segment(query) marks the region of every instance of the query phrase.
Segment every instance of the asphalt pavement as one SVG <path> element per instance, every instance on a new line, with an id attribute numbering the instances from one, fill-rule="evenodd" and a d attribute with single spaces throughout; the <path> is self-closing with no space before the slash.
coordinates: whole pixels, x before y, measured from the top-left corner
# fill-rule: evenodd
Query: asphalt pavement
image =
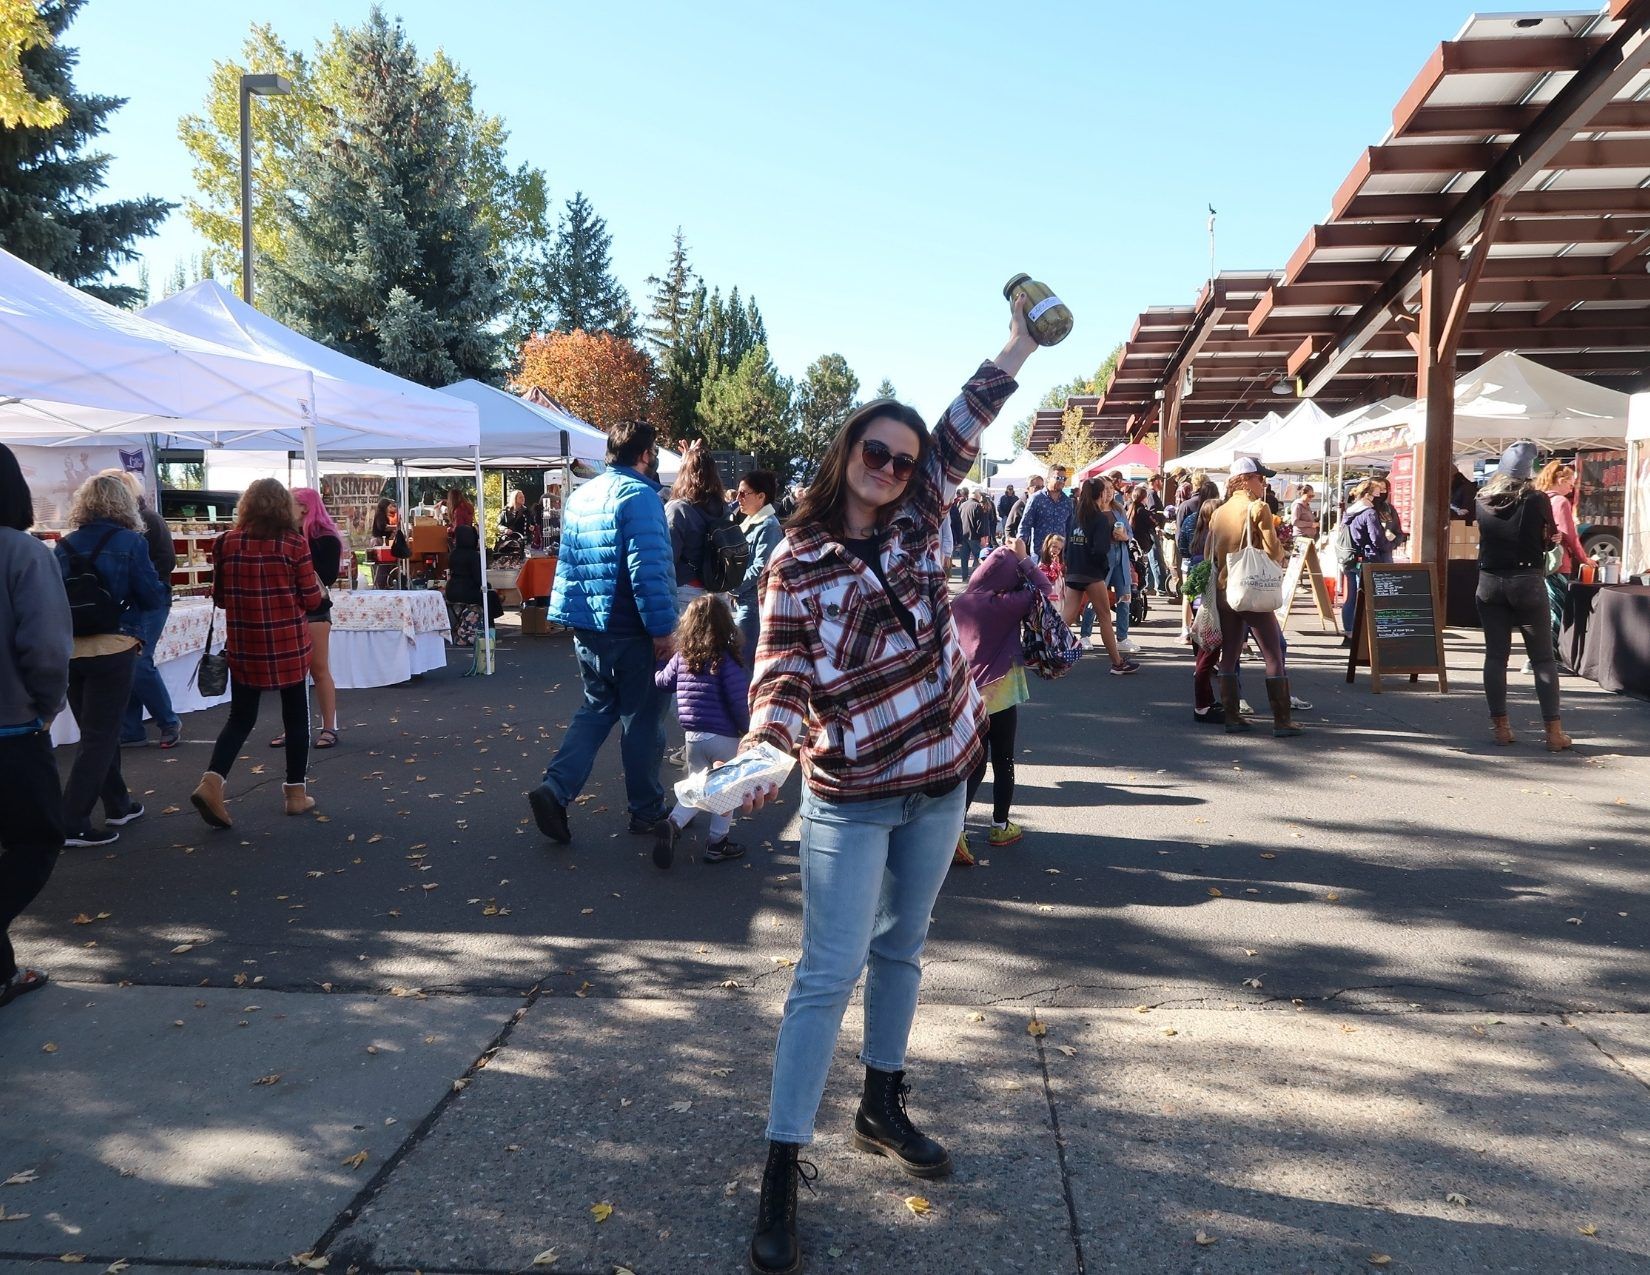
<path id="1" fill-rule="evenodd" d="M 1542 751 L 1530 677 L 1513 675 L 1518 747 L 1493 747 L 1478 686 L 1476 634 L 1449 634 L 1450 691 L 1346 677 L 1339 640 L 1296 620 L 1289 651 L 1305 736 L 1231 735 L 1192 722 L 1189 657 L 1162 609 L 1138 633 L 1143 671 L 1122 679 L 1089 658 L 1021 711 L 1017 846 L 976 849 L 980 867 L 954 871 L 936 909 L 912 1054 L 913 1112 L 952 1147 L 957 1177 L 919 1185 L 848 1147 L 859 1010 L 850 1009 L 813 1156 L 823 1172 L 801 1215 L 812 1272 L 1650 1271 L 1650 705 L 1564 679 L 1572 755 Z M 794 793 L 737 828 L 746 859 L 705 865 L 696 828 L 670 873 L 652 868 L 649 839 L 629 835 L 615 740 L 603 751 L 565 849 L 538 836 L 524 802 L 579 698 L 567 639 L 513 638 L 493 679 L 462 679 L 463 660 L 399 688 L 342 693 L 342 747 L 312 756 L 318 819 L 283 818 L 272 710 L 229 780 L 235 829 L 211 833 L 187 803 L 223 711 L 187 716 L 182 748 L 126 752 L 128 778 L 151 813 L 109 849 L 66 850 L 48 889 L 15 929 L 21 959 L 52 972 L 54 986 L 0 1013 L 0 1271 L 34 1269 L 79 1254 L 94 1268 L 318 1270 L 738 1272 L 755 1200 L 771 1043 L 800 938 Z"/>

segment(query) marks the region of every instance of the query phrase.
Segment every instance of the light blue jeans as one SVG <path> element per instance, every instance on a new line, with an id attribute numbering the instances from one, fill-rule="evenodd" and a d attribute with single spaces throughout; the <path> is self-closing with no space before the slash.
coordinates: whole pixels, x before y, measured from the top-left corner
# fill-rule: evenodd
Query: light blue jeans
<path id="1" fill-rule="evenodd" d="M 961 783 L 943 797 L 912 796 L 859 803 L 837 803 L 819 799 L 803 785 L 800 861 L 804 912 L 802 953 L 787 1000 L 775 1053 L 769 1120 L 766 1136 L 770 1141 L 809 1144 L 846 1006 L 861 973 L 865 970 L 863 1064 L 882 1071 L 901 1071 L 921 980 L 921 956 L 932 911 L 962 831 L 967 787 Z"/>

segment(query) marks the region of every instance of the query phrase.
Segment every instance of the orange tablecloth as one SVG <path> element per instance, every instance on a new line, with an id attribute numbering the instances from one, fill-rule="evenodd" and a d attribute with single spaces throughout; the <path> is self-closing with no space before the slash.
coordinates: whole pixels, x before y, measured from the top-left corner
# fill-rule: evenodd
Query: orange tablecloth
<path id="1" fill-rule="evenodd" d="M 523 600 L 539 597 L 548 597 L 551 593 L 557 562 L 556 558 L 526 558 L 516 578 L 516 587 Z"/>

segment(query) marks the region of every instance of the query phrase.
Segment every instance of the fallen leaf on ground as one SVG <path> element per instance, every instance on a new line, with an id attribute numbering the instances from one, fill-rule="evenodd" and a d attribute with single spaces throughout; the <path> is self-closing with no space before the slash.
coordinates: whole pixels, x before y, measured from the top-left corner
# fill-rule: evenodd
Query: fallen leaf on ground
<path id="1" fill-rule="evenodd" d="M 59 1047 L 55 1042 L 47 1041 L 42 1047 L 41 1052 L 50 1054 L 58 1051 Z"/>
<path id="2" fill-rule="evenodd" d="M 1458 1192 L 1449 1192 L 1445 1198 L 1447 1203 L 1464 1207 L 1470 1205 L 1470 1201 L 1468 1197 Z"/>
<path id="3" fill-rule="evenodd" d="M 1257 978 L 1250 978 L 1243 980 L 1242 986 L 1258 989 L 1263 987 L 1263 983 L 1261 979 Z"/>
<path id="4" fill-rule="evenodd" d="M 22 1185 L 34 1182 L 38 1177 L 37 1171 L 30 1169 L 15 1173 L 0 1183 L 0 1186 Z"/>
<path id="5" fill-rule="evenodd" d="M 979 1011 L 969 1012 L 968 1020 L 972 1022 L 984 1022 L 986 1018 L 985 1014 Z"/>
<path id="6" fill-rule="evenodd" d="M 72 923 L 80 926 L 89 925 L 94 922 L 94 918 L 86 913 L 82 912 L 75 915 L 72 919 Z"/>
<path id="7" fill-rule="evenodd" d="M 129 1268 L 130 1263 L 124 1259 L 120 1259 L 106 1267 L 104 1275 L 120 1275 Z"/>
<path id="8" fill-rule="evenodd" d="M 1327 902 L 1334 903 L 1338 902 L 1340 898 L 1339 894 L 1334 892 L 1328 892 L 1325 897 Z"/>
<path id="9" fill-rule="evenodd" d="M 1596 1225 L 1589 1223 L 1578 1226 L 1578 1233 L 1584 1236 L 1592 1237 L 1598 1235 L 1598 1229 Z"/>
<path id="10" fill-rule="evenodd" d="M 1199 1229 L 1194 1236 L 1194 1242 L 1201 1246 L 1207 1246 L 1212 1245 L 1218 1242 L 1218 1237 L 1212 1236 Z"/>
<path id="11" fill-rule="evenodd" d="M 1076 1048 L 1069 1045 L 1063 1044 L 1056 1047 L 1059 1052 L 1068 1057 L 1074 1057 L 1078 1054 Z"/>
<path id="12" fill-rule="evenodd" d="M 1390 1256 L 1383 1253 L 1373 1252 L 1368 1255 L 1367 1261 L 1372 1265 L 1379 1266 L 1385 1266 L 1390 1264 L 1391 1260 Z"/>
<path id="13" fill-rule="evenodd" d="M 778 956 L 771 959 L 776 966 L 786 968 L 793 967 L 795 963 L 793 959 L 785 956 Z"/>
<path id="14" fill-rule="evenodd" d="M 1259 857 L 1265 860 L 1273 860 L 1277 857 L 1275 852 L 1261 852 Z"/>
<path id="15" fill-rule="evenodd" d="M 58 1259 L 61 1263 L 76 1264 L 84 1262 L 87 1254 L 75 1252 L 68 1252 L 60 1255 Z"/>
<path id="16" fill-rule="evenodd" d="M 904 1203 L 911 1213 L 917 1216 L 922 1216 L 930 1212 L 931 1208 L 930 1202 L 924 1197 L 916 1195 L 904 1197 Z"/>
<path id="17" fill-rule="evenodd" d="M 252 1082 L 252 1086 L 268 1086 L 273 1085 L 279 1082 L 281 1078 L 280 1073 L 271 1073 L 266 1075 L 259 1077 Z"/>
<path id="18" fill-rule="evenodd" d="M 724 989 L 736 989 L 740 987 L 739 981 L 733 979 L 729 979 L 721 982 L 718 986 Z"/>
<path id="19" fill-rule="evenodd" d="M 1223 891 L 1219 887 L 1211 886 L 1207 888 L 1207 893 L 1212 897 L 1224 897 Z"/>
<path id="20" fill-rule="evenodd" d="M 1038 1038 L 1045 1037 L 1047 1028 L 1034 1014 L 1027 1024 L 1026 1030 L 1029 1035 Z"/>
<path id="21" fill-rule="evenodd" d="M 668 1104 L 669 1110 L 681 1114 L 688 1112 L 694 1106 L 691 1100 L 680 1100 Z"/>
<path id="22" fill-rule="evenodd" d="M 171 954 L 183 954 L 193 950 L 195 945 L 191 943 L 181 943 L 170 949 Z"/>
<path id="23" fill-rule="evenodd" d="M 0 1205 L 0 1222 L 8 1222 L 25 1220 L 31 1216 L 27 1213 L 8 1213 L 5 1209 L 3 1205 Z"/>
<path id="24" fill-rule="evenodd" d="M 1171 1027 L 1162 1029 L 1164 1035 L 1169 1036 L 1174 1036 L 1178 1034 L 1177 1029 Z"/>
<path id="25" fill-rule="evenodd" d="M 301 1269 L 322 1270 L 328 1266 L 330 1258 L 323 1256 L 315 1256 L 308 1252 L 294 1255 L 289 1259 L 293 1266 Z"/>
<path id="26" fill-rule="evenodd" d="M 531 1262 L 531 1266 L 549 1266 L 554 1264 L 559 1256 L 555 1249 L 548 1249 L 536 1255 Z"/>
<path id="27" fill-rule="evenodd" d="M 355 1170 L 360 1168 L 367 1161 L 369 1153 L 365 1148 L 355 1154 L 344 1159 L 341 1163 Z"/>
<path id="28" fill-rule="evenodd" d="M 615 1208 L 608 1202 L 599 1202 L 590 1206 L 590 1211 L 598 1224 L 605 1222 L 612 1214 Z"/>

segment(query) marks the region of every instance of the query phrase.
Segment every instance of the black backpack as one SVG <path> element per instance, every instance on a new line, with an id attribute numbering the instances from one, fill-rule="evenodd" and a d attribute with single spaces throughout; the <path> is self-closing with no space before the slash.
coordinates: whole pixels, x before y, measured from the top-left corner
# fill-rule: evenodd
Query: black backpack
<path id="1" fill-rule="evenodd" d="M 118 631 L 123 609 L 121 602 L 114 598 L 95 566 L 96 559 L 117 531 L 112 528 L 101 537 L 89 555 L 83 555 L 66 544 L 62 546 L 66 560 L 63 568 L 64 584 L 71 612 L 73 635 L 84 636 L 114 633 Z"/>
<path id="2" fill-rule="evenodd" d="M 733 518 L 725 515 L 710 521 L 706 531 L 700 567 L 700 581 L 707 592 L 718 593 L 730 592 L 742 584 L 750 559 L 750 549 L 743 532 Z"/>

